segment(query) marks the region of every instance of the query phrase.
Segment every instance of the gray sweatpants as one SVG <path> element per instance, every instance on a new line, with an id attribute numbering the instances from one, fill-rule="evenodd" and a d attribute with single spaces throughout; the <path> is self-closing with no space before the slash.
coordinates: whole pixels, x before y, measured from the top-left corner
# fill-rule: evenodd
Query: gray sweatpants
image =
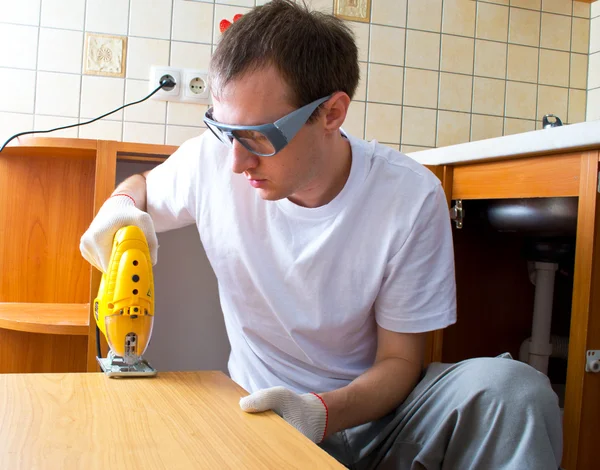
<path id="1" fill-rule="evenodd" d="M 422 379 L 400 407 L 382 419 L 336 433 L 319 445 L 347 467 L 358 470 L 374 468 L 412 470 L 422 469 L 479 470 L 558 470 L 562 455 L 562 421 L 557 396 L 551 388 L 548 378 L 530 366 L 505 356 L 496 358 L 475 358 L 452 364 L 433 363 L 427 369 Z"/>

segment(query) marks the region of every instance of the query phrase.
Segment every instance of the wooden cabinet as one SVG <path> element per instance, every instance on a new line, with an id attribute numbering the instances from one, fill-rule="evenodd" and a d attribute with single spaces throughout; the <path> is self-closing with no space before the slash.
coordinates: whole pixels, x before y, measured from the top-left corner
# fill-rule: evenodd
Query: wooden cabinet
<path id="1" fill-rule="evenodd" d="M 162 161 L 177 147 L 79 139 L 35 138 L 23 140 L 5 148 L 0 155 L 0 270 L 0 373 L 15 372 L 76 372 L 97 370 L 95 344 L 95 325 L 90 306 L 99 286 L 100 274 L 85 261 L 79 251 L 79 240 L 103 202 L 114 191 L 117 160 Z"/>
<path id="2" fill-rule="evenodd" d="M 586 350 L 600 350 L 600 209 L 598 189 L 599 150 L 591 149 L 578 152 L 496 160 L 478 163 L 467 163 L 429 167 L 442 181 L 450 206 L 460 199 L 465 209 L 463 228 L 458 230 L 453 223 L 456 265 L 458 322 L 444 331 L 437 331 L 429 336 L 428 352 L 430 361 L 453 362 L 471 357 L 494 355 L 507 351 L 518 358 L 519 346 L 531 333 L 534 288 L 527 275 L 526 260 L 522 254 L 524 238 L 518 234 L 506 235 L 489 230 L 477 215 L 477 203 L 500 199 L 577 197 L 577 221 L 573 237 L 574 249 L 572 260 L 555 286 L 556 317 L 552 327 L 568 336 L 568 357 L 563 371 L 552 371 L 558 375 L 564 374 L 564 437 L 563 468 L 567 470 L 596 468 L 595 446 L 600 430 L 600 373 L 585 372 Z"/>

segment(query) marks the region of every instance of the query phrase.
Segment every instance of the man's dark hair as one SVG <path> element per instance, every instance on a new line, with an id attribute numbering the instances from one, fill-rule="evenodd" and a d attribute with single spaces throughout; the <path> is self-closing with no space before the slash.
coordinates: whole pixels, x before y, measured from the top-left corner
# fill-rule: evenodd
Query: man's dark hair
<path id="1" fill-rule="evenodd" d="M 217 96 L 229 82 L 245 74 L 270 65 L 275 66 L 292 91 L 292 105 L 299 107 L 341 90 L 353 98 L 359 79 L 358 53 L 352 32 L 343 21 L 331 15 L 309 10 L 305 4 L 297 4 L 290 0 L 274 0 L 266 4 L 255 8 L 236 21 L 225 31 L 211 60 L 210 71 L 211 92 Z"/>

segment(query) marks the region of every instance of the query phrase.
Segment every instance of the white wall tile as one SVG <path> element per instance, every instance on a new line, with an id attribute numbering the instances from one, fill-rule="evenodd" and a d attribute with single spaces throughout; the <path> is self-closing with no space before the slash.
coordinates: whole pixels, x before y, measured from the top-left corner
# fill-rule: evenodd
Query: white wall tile
<path id="1" fill-rule="evenodd" d="M 130 0 L 130 16 L 129 35 L 134 36 L 138 36 L 151 38 L 166 39 L 170 38 L 172 10 L 172 0 Z"/>
<path id="2" fill-rule="evenodd" d="M 35 71 L 8 69 L 0 69 L 0 111 L 23 113 L 33 113 L 34 109 L 34 105 L 35 83 L 36 75 Z"/>
<path id="3" fill-rule="evenodd" d="M 167 126 L 166 135 L 166 144 L 179 146 L 189 139 L 196 137 L 202 134 L 202 133 L 208 129 L 196 127 L 178 126 Z"/>
<path id="4" fill-rule="evenodd" d="M 308 0 L 307 3 L 312 10 L 319 11 L 327 14 L 331 14 L 333 12 L 333 8 L 334 0 Z M 256 0 L 256 5 L 259 5 L 260 0 Z M 267 3 L 263 1 L 263 3 Z"/>
<path id="5" fill-rule="evenodd" d="M 30 130 L 34 130 L 33 125 L 33 114 L 24 114 L 14 113 L 0 112 L 0 147 L 11 137 L 15 134 Z M 19 140 L 15 139 L 12 143 Z"/>
<path id="6" fill-rule="evenodd" d="M 402 104 L 402 97 L 404 70 L 403 67 L 391 66 L 376 64 L 370 64 L 369 69 L 368 96 L 368 101 L 372 101 L 391 104 Z"/>
<path id="7" fill-rule="evenodd" d="M 213 14 L 214 5 L 206 3 L 185 1 L 183 0 L 175 0 L 174 5 L 172 32 L 172 40 L 207 43 L 210 44 L 212 40 Z"/>
<path id="8" fill-rule="evenodd" d="M 124 94 L 124 79 L 118 78 L 94 76 L 86 76 L 84 75 L 82 79 L 81 106 L 80 113 L 80 117 L 85 118 L 93 118 L 106 113 L 124 104 L 123 100 Z M 122 119 L 123 109 L 106 117 L 107 120 L 118 120 Z"/>
<path id="9" fill-rule="evenodd" d="M 79 138 L 86 139 L 116 140 L 117 141 L 121 140 L 123 125 L 121 121 L 110 121 L 103 119 L 89 124 L 85 125 L 79 127 Z M 80 122 L 84 122 L 87 120 L 81 119 Z"/>
<path id="10" fill-rule="evenodd" d="M 153 123 L 164 124 L 166 116 L 166 102 L 149 99 L 140 103 L 128 107 L 124 109 L 124 121 L 132 121 Z M 127 103 L 139 100 L 149 94 L 149 82 L 146 81 L 126 79 L 125 102 Z"/>
<path id="11" fill-rule="evenodd" d="M 169 64 L 169 50 L 170 42 L 163 40 L 128 37 L 126 77 L 131 78 L 149 80 L 150 66 L 154 65 L 165 66 Z"/>
<path id="12" fill-rule="evenodd" d="M 360 74 L 359 82 L 353 99 L 357 101 L 366 101 L 366 87 L 368 72 L 368 64 L 364 62 L 359 62 L 359 66 Z"/>
<path id="13" fill-rule="evenodd" d="M 40 11 L 40 4 L 41 0 L 0 0 L 0 12 L 2 12 L 2 21 L 19 24 L 34 25 L 39 25 Z"/>
<path id="14" fill-rule="evenodd" d="M 591 5 L 591 10 L 590 17 L 593 18 L 600 16 L 600 3 L 596 2 L 593 2 Z"/>
<path id="15" fill-rule="evenodd" d="M 38 72 L 37 79 L 35 110 L 35 114 L 42 114 L 69 117 L 78 117 L 79 113 L 80 83 L 81 76 L 77 75 L 48 72 Z"/>
<path id="16" fill-rule="evenodd" d="M 204 126 L 203 117 L 209 107 L 206 105 L 188 103 L 168 102 L 167 119 L 167 124 L 173 125 L 192 126 Z"/>
<path id="17" fill-rule="evenodd" d="M 351 101 L 347 114 L 342 126 L 343 130 L 347 132 L 351 135 L 360 138 L 364 138 L 366 104 L 362 102 Z"/>
<path id="18" fill-rule="evenodd" d="M 405 35 L 405 29 L 375 25 L 371 25 L 370 58 L 371 62 L 393 65 L 404 65 Z"/>
<path id="19" fill-rule="evenodd" d="M 233 17 L 237 14 L 244 14 L 251 10 L 248 8 L 236 6 L 223 5 L 219 4 L 215 6 L 213 29 L 213 37 L 212 42 L 216 44 L 219 42 L 221 35 L 219 28 L 220 20 L 226 19 L 231 22 L 233 22 Z"/>
<path id="20" fill-rule="evenodd" d="M 590 27 L 590 37 L 589 52 L 591 53 L 600 52 L 600 16 L 591 20 Z"/>
<path id="21" fill-rule="evenodd" d="M 588 91 L 587 111 L 586 120 L 589 121 L 596 120 L 600 119 L 600 88 Z"/>
<path id="22" fill-rule="evenodd" d="M 78 119 L 70 117 L 49 116 L 35 115 L 34 122 L 34 126 L 35 130 L 48 130 L 78 123 Z M 78 127 L 79 126 L 55 131 L 41 135 L 45 137 L 53 137 L 78 138 Z"/>
<path id="23" fill-rule="evenodd" d="M 129 11 L 129 0 L 87 0 L 85 24 L 86 31 L 118 35 L 127 35 Z"/>
<path id="24" fill-rule="evenodd" d="M 123 127 L 123 141 L 126 142 L 146 143 L 155 144 L 164 144 L 165 129 L 165 125 L 124 122 Z"/>
<path id="25" fill-rule="evenodd" d="M 183 42 L 171 41 L 171 46 L 170 65 L 176 67 L 193 68 L 203 70 L 207 70 L 209 66 L 211 55 L 211 45 L 198 44 Z"/>
<path id="26" fill-rule="evenodd" d="M 600 87 L 600 53 L 594 53 L 589 56 L 588 75 L 588 89 L 591 89 Z"/>
<path id="27" fill-rule="evenodd" d="M 369 25 L 365 23 L 347 21 L 346 25 L 354 32 L 356 44 L 358 48 L 358 61 L 368 61 L 369 41 Z"/>
<path id="28" fill-rule="evenodd" d="M 400 143 L 401 115 L 402 111 L 402 107 L 396 105 L 378 104 L 368 103 L 367 110 L 366 139 L 369 140 L 375 139 L 380 142 L 396 143 Z"/>
<path id="29" fill-rule="evenodd" d="M 40 36 L 38 66 L 38 70 L 63 72 L 72 73 L 81 73 L 83 41 L 83 32 L 67 30 L 40 28 Z"/>
<path id="30" fill-rule="evenodd" d="M 84 26 L 84 20 L 85 0 L 42 0 L 41 9 L 41 26 L 68 29 L 83 30 Z"/>
<path id="31" fill-rule="evenodd" d="M 4 24 L 0 23 L 0 59 L 0 66 L 7 67 L 34 69 L 36 68 L 36 56 L 38 36 L 38 28 L 31 26 Z M 9 47 L 13 45 L 16 47 Z"/>
<path id="32" fill-rule="evenodd" d="M 250 8 L 255 6 L 254 0 L 215 0 L 215 3 L 220 4 L 234 5 L 237 6 L 250 7 Z"/>
<path id="33" fill-rule="evenodd" d="M 404 27 L 406 25 L 407 5 L 407 0 L 376 0 L 372 2 L 372 14 L 371 21 L 374 23 L 387 25 Z"/>

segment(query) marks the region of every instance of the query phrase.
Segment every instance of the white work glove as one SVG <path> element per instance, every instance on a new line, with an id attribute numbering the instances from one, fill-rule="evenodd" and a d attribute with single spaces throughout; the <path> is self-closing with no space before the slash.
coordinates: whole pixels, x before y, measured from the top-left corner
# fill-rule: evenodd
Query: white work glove
<path id="1" fill-rule="evenodd" d="M 104 273 L 107 272 L 112 249 L 114 236 L 119 229 L 125 226 L 132 225 L 139 227 L 146 237 L 153 266 L 157 260 L 158 243 L 153 223 L 151 217 L 145 212 L 136 207 L 132 197 L 122 194 L 117 194 L 107 199 L 100 209 L 87 230 L 80 239 L 80 250 L 83 257 L 91 264 Z"/>
<path id="2" fill-rule="evenodd" d="M 240 400 L 240 406 L 243 411 L 252 413 L 272 410 L 307 437 L 316 443 L 320 443 L 324 437 L 328 420 L 328 411 L 325 403 L 320 396 L 314 393 L 298 394 L 281 386 L 260 390 Z"/>

